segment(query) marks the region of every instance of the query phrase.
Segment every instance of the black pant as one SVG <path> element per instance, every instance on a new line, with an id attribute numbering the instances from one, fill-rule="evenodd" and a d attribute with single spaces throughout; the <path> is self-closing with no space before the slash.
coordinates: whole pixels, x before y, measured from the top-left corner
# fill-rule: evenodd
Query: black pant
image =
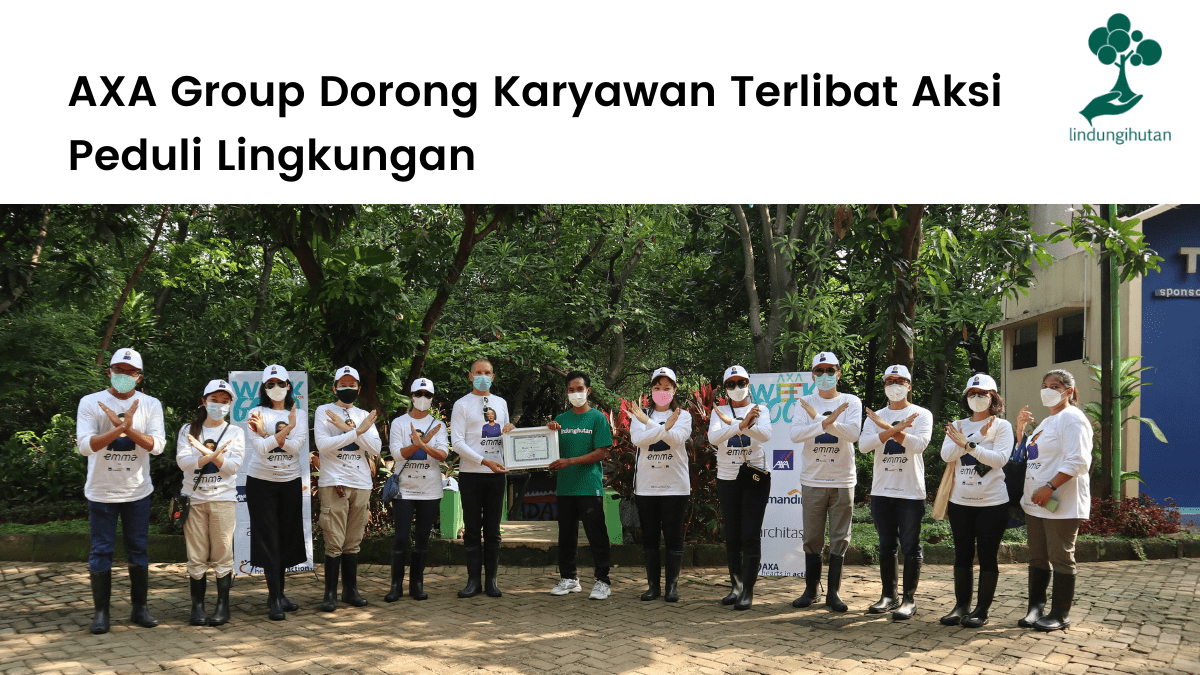
<path id="1" fill-rule="evenodd" d="M 394 518 L 395 530 L 393 546 L 393 551 L 399 552 L 408 551 L 410 532 L 414 535 L 415 550 L 421 551 L 428 550 L 431 530 L 433 522 L 439 513 L 440 499 L 420 500 L 411 500 L 397 499 L 394 503 Z M 412 528 L 414 513 L 416 517 L 416 527 L 414 532 Z"/>
<path id="2" fill-rule="evenodd" d="M 481 539 L 489 546 L 499 546 L 501 541 L 500 526 L 506 482 L 504 474 L 490 473 L 486 474 L 460 472 L 459 477 L 460 494 L 464 520 L 464 546 L 469 547 L 480 547 Z"/>
<path id="3" fill-rule="evenodd" d="M 682 551 L 684 519 L 690 495 L 649 496 L 637 495 L 635 499 L 641 526 L 643 548 L 657 549 L 659 542 L 660 532 L 668 551 Z"/>
<path id="4" fill-rule="evenodd" d="M 747 489 L 735 480 L 717 480 L 716 485 L 723 516 L 723 525 L 727 551 L 731 554 L 761 555 L 761 531 L 766 508 L 770 494 L 770 475 L 760 481 L 755 487 Z"/>
<path id="5" fill-rule="evenodd" d="M 981 572 L 998 572 L 998 550 L 1009 519 L 1007 504 L 982 507 L 963 506 L 950 502 L 948 506 L 948 518 L 951 525 L 955 551 L 955 567 L 972 567 L 977 549 Z"/>
<path id="6" fill-rule="evenodd" d="M 561 579 L 577 579 L 578 528 L 581 520 L 592 552 L 596 576 L 599 581 L 609 584 L 610 556 L 610 544 L 604 516 L 602 497 L 590 496 L 557 496 L 557 508 L 559 527 L 559 565 Z"/>
<path id="7" fill-rule="evenodd" d="M 308 559 L 304 541 L 301 478 L 283 482 L 276 482 L 247 477 L 245 494 L 251 527 L 251 565 L 268 570 L 285 569 L 303 563 Z"/>

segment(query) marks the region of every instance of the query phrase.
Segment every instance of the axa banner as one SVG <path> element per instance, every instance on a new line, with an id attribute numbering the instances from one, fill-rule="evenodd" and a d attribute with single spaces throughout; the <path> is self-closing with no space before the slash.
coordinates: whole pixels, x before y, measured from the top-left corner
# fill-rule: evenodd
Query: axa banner
<path id="1" fill-rule="evenodd" d="M 770 500 L 767 507 L 762 529 L 762 557 L 760 574 L 767 576 L 804 576 L 805 567 L 802 546 L 802 511 L 799 478 L 798 456 L 790 439 L 790 427 L 799 408 L 796 401 L 799 397 L 813 392 L 815 386 L 810 372 L 754 374 L 750 376 L 751 390 L 754 401 L 769 408 L 772 427 L 772 438 L 763 446 L 772 474 Z"/>
<path id="2" fill-rule="evenodd" d="M 245 494 L 246 472 L 249 462 L 244 460 L 237 478 L 237 494 L 236 527 L 234 541 L 235 575 L 260 574 L 263 568 L 250 565 L 250 540 L 251 528 Z M 231 410 L 231 421 L 242 428 L 249 439 L 254 432 L 248 427 L 248 419 L 251 412 L 258 404 L 258 394 L 262 379 L 262 371 L 231 371 L 228 378 L 235 391 L 236 398 Z M 303 528 L 307 557 L 307 561 L 286 571 L 314 570 L 313 556 L 311 502 L 311 479 L 308 471 L 302 471 L 301 482 L 303 513 Z M 306 371 L 288 371 L 288 376 L 293 385 L 293 393 L 299 410 L 308 411 L 307 376 Z M 309 467 L 311 459 L 309 451 L 306 447 L 301 466 Z M 248 439 L 246 452 L 247 457 L 253 452 Z"/>

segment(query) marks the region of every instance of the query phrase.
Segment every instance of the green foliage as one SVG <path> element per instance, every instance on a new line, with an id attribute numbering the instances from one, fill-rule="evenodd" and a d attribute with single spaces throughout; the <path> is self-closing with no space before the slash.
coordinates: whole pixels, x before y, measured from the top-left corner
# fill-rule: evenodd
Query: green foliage
<path id="1" fill-rule="evenodd" d="M 1120 387 L 1118 396 L 1114 397 L 1114 406 L 1119 406 L 1122 411 L 1128 408 L 1140 394 L 1139 388 L 1153 384 L 1143 381 L 1141 373 L 1153 367 L 1138 367 L 1141 357 L 1136 355 L 1122 358 L 1118 374 Z M 1146 425 L 1160 442 L 1168 443 L 1166 436 L 1152 419 L 1135 415 L 1123 416 L 1122 429 L 1131 421 Z M 1094 401 L 1084 405 L 1084 411 L 1091 421 L 1094 433 L 1098 434 L 1101 426 L 1102 410 L 1100 403 Z M 1101 469 L 1100 454 L 1100 445 L 1097 441 L 1093 447 L 1092 472 L 1099 476 Z M 1091 378 L 1096 384 L 1093 390 L 1100 391 L 1102 365 L 1088 363 L 1093 372 Z M 1143 482 L 1138 472 L 1125 472 L 1119 480 L 1137 480 Z"/>
<path id="2" fill-rule="evenodd" d="M 86 477 L 86 463 L 78 453 L 74 435 L 74 419 L 60 414 L 53 417 L 50 428 L 40 435 L 30 431 L 17 432 L 6 441 L 0 454 L 0 475 L 5 477 L 0 483 L 0 500 L 8 504 L 82 500 L 83 484 Z"/>

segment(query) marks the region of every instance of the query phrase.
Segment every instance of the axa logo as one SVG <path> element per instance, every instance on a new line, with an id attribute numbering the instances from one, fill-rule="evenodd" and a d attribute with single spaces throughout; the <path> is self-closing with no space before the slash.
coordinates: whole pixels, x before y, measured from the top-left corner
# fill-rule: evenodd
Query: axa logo
<path id="1" fill-rule="evenodd" d="M 793 458 L 794 452 L 790 449 L 778 450 L 773 450 L 773 470 L 793 470 Z"/>
<path id="2" fill-rule="evenodd" d="M 1092 99 L 1080 112 L 1092 126 L 1094 119 L 1099 116 L 1124 114 L 1138 104 L 1143 96 L 1132 91 L 1127 72 L 1128 67 L 1153 66 L 1162 59 L 1162 46 L 1155 40 L 1145 38 L 1141 30 L 1133 30 L 1131 21 L 1125 14 L 1117 13 L 1108 18 L 1106 25 L 1093 30 L 1088 37 L 1088 48 L 1101 64 L 1117 68 L 1118 72 L 1115 82 L 1109 91 Z"/>

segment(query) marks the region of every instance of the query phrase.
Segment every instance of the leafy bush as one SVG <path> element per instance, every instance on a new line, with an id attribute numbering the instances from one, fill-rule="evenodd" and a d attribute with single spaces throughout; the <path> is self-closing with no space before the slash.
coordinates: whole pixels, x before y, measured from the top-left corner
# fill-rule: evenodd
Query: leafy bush
<path id="1" fill-rule="evenodd" d="M 87 470 L 86 461 L 77 452 L 74 431 L 75 422 L 70 416 L 59 414 L 53 416 L 50 428 L 40 435 L 33 431 L 20 431 L 11 436 L 3 445 L 0 454 L 0 475 L 4 478 L 0 484 L 0 499 L 7 504 L 77 501 L 85 504 L 83 490 Z"/>
<path id="2" fill-rule="evenodd" d="M 1178 533 L 1181 526 L 1181 517 L 1177 506 L 1171 498 L 1166 498 L 1162 504 L 1157 504 L 1149 495 L 1141 494 L 1140 496 L 1123 499 L 1092 497 L 1091 518 L 1082 522 L 1079 533 L 1083 535 L 1106 536 L 1119 536 L 1131 538 L 1145 538 Z"/>
<path id="3" fill-rule="evenodd" d="M 88 515 L 88 506 L 86 500 L 82 499 L 62 502 L 30 503 L 21 503 L 0 505 L 0 523 L 35 524 L 62 520 L 79 519 L 86 519 Z"/>

